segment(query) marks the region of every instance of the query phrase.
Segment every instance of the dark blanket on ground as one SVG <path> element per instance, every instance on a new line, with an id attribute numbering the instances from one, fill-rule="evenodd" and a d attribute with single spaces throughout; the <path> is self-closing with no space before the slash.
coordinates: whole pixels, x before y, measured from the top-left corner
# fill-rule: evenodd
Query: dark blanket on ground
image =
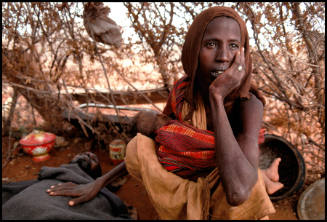
<path id="1" fill-rule="evenodd" d="M 72 182 L 78 184 L 84 184 L 93 180 L 90 176 L 81 169 L 75 162 L 74 164 L 64 164 L 59 167 L 42 167 L 39 174 L 38 180 L 34 180 L 2 184 L 2 219 L 34 219 L 69 220 L 75 219 L 84 220 L 96 220 L 129 219 L 127 207 L 118 196 L 111 192 L 106 188 L 102 189 L 95 198 L 87 202 L 71 207 L 68 205 L 68 201 L 73 197 L 55 196 L 49 196 L 46 191 L 51 185 L 55 185 L 61 182 Z"/>

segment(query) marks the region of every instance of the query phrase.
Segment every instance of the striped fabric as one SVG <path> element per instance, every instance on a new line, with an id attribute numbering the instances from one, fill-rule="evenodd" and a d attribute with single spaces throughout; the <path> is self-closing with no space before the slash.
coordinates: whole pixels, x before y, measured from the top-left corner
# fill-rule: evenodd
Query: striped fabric
<path id="1" fill-rule="evenodd" d="M 215 158 L 214 137 L 212 132 L 195 128 L 187 123 L 176 120 L 171 120 L 168 125 L 164 126 L 157 131 L 157 135 L 155 139 L 160 145 L 157 151 L 158 158 L 160 162 L 167 170 L 176 174 L 184 178 L 190 179 L 204 171 L 209 171 L 215 167 Z"/>
<path id="2" fill-rule="evenodd" d="M 170 94 L 170 97 L 164 111 L 165 114 L 170 115 L 170 113 L 167 113 L 167 109 L 171 108 L 171 110 L 175 116 L 178 120 L 182 121 L 182 115 L 181 117 L 182 112 L 181 112 L 184 99 L 184 92 L 186 88 L 189 83 L 189 81 L 187 81 L 187 77 L 183 77 L 175 82 L 174 86 Z"/>
<path id="3" fill-rule="evenodd" d="M 189 83 L 185 77 L 177 81 L 176 81 L 168 99 L 167 104 L 163 113 L 178 120 L 170 120 L 166 125 L 157 130 L 155 139 L 159 146 L 157 153 L 158 158 L 163 167 L 168 171 L 187 179 L 196 180 L 197 177 L 205 175 L 211 172 L 211 170 L 215 168 L 215 145 L 214 133 L 211 131 L 199 129 L 182 120 L 181 112 L 184 99 L 184 89 Z M 261 142 L 263 142 L 264 129 L 261 129 L 259 137 Z"/>
<path id="4" fill-rule="evenodd" d="M 177 120 L 172 120 L 165 126 L 157 130 L 157 135 L 155 139 L 160 145 L 157 151 L 157 155 L 160 162 L 167 171 L 172 172 L 184 178 L 195 180 L 200 175 L 207 172 L 209 173 L 215 166 L 215 153 L 213 132 L 196 128 L 182 120 L 182 108 L 184 100 L 184 92 L 189 83 L 188 78 L 184 77 L 175 82 L 174 86 L 171 92 L 166 106 L 163 113 Z"/>

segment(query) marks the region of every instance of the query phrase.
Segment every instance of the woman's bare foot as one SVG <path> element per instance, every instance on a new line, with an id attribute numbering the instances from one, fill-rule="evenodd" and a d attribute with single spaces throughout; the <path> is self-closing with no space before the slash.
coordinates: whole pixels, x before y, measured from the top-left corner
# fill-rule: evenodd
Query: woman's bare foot
<path id="1" fill-rule="evenodd" d="M 271 180 L 275 182 L 278 182 L 279 180 L 278 167 L 281 160 L 281 158 L 276 158 L 272 163 L 269 168 L 263 170 L 264 174 L 266 174 L 267 177 Z"/>

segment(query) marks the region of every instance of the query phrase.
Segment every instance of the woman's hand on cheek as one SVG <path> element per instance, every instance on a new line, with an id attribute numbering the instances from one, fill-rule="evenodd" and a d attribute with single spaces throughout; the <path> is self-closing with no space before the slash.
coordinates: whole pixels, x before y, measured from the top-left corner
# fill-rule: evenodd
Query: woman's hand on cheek
<path id="1" fill-rule="evenodd" d="M 240 85 L 245 76 L 245 66 L 244 49 L 242 46 L 239 52 L 237 50 L 233 64 L 213 81 L 209 87 L 210 94 L 217 95 L 222 96 L 220 97 L 224 98 Z"/>

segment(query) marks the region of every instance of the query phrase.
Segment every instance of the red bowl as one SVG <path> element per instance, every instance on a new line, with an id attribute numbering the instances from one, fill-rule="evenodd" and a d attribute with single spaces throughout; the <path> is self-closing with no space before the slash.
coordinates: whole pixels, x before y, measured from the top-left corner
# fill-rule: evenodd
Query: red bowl
<path id="1" fill-rule="evenodd" d="M 34 131 L 28 135 L 20 140 L 19 142 L 22 146 L 24 152 L 33 156 L 33 161 L 38 162 L 47 160 L 50 157 L 48 153 L 53 147 L 54 145 L 56 136 L 54 134 L 41 131 Z"/>

